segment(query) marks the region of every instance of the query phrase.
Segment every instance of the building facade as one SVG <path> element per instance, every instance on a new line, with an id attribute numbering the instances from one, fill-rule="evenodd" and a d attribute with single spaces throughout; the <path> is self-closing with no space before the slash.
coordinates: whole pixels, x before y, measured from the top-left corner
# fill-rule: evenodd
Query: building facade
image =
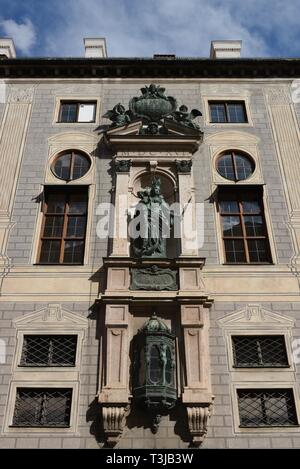
<path id="1" fill-rule="evenodd" d="M 81 59 L 17 59 L 11 39 L 0 40 L 0 181 L 0 258 L 1 270 L 0 297 L 1 421 L 0 448 L 279 448 L 300 447 L 299 355 L 300 333 L 299 317 L 300 230 L 299 59 L 240 59 L 240 41 L 214 41 L 209 59 L 187 59 L 158 55 L 150 59 L 108 59 L 104 40 L 85 39 L 86 56 Z M 137 215 L 143 216 L 148 230 L 135 241 L 126 228 L 134 225 Z M 162 237 L 164 223 L 170 228 L 170 236 Z"/>

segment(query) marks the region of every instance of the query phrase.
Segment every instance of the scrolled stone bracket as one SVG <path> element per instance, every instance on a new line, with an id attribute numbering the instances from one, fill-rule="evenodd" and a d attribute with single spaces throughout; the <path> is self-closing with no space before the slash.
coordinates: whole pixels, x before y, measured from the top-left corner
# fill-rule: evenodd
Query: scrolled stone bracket
<path id="1" fill-rule="evenodd" d="M 212 403 L 199 404 L 195 405 L 187 406 L 187 413 L 189 430 L 192 440 L 193 445 L 197 447 L 201 445 L 206 435 L 207 431 L 208 420 L 211 414 L 212 408 Z"/>
<path id="2" fill-rule="evenodd" d="M 125 421 L 130 409 L 129 404 L 117 405 L 112 404 L 108 405 L 102 405 L 102 411 L 104 431 L 106 438 L 108 447 L 114 447 L 117 443 L 121 437 L 125 425 Z"/>

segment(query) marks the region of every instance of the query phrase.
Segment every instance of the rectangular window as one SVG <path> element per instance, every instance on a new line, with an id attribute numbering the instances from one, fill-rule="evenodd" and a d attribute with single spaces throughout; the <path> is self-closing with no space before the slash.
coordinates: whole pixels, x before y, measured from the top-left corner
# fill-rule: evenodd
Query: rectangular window
<path id="1" fill-rule="evenodd" d="M 80 188 L 70 188 L 70 190 L 64 190 L 56 188 L 45 188 L 45 199 L 43 205 L 43 212 L 44 216 L 43 221 L 39 260 L 40 264 L 82 264 L 84 257 L 84 251 L 86 231 L 87 211 L 87 188 L 84 187 Z"/>
<path id="2" fill-rule="evenodd" d="M 246 123 L 248 122 L 245 105 L 244 101 L 209 101 L 210 117 L 210 123 Z"/>
<path id="3" fill-rule="evenodd" d="M 280 335 L 276 336 L 271 335 L 253 336 L 242 335 L 240 336 L 232 336 L 233 354 L 235 367 L 245 368 L 266 367 L 289 367 L 288 362 L 285 344 L 284 336 Z"/>
<path id="4" fill-rule="evenodd" d="M 45 388 L 17 388 L 16 402 L 13 420 L 13 426 L 28 427 L 68 427 L 70 423 L 70 418 L 72 395 L 72 389 L 67 389 L 53 388 L 49 389 Z"/>
<path id="5" fill-rule="evenodd" d="M 86 102 L 66 101 L 62 101 L 60 105 L 59 120 L 60 123 L 73 123 L 77 122 L 82 123 L 91 123 L 95 122 L 96 110 L 96 102 Z"/>
<path id="6" fill-rule="evenodd" d="M 54 367 L 75 366 L 76 353 L 77 339 L 77 335 L 25 335 L 24 337 L 20 366 L 39 367 Z"/>
<path id="7" fill-rule="evenodd" d="M 246 192 L 237 191 L 233 192 L 219 189 L 219 212 L 221 219 L 221 228 L 226 261 L 228 263 L 250 263 L 254 264 L 263 263 L 270 263 L 271 259 L 268 239 L 265 221 L 262 198 L 259 193 L 259 188 L 255 188 L 254 190 Z"/>
<path id="8" fill-rule="evenodd" d="M 297 417 L 293 393 L 292 389 L 240 389 L 237 391 L 238 395 L 238 401 L 240 420 L 240 427 L 262 427 L 289 426 L 298 425 Z"/>

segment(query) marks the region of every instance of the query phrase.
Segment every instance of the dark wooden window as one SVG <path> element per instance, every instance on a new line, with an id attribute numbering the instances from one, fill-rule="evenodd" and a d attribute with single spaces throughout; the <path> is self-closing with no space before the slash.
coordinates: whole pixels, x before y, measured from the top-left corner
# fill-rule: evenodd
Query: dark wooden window
<path id="1" fill-rule="evenodd" d="M 219 211 L 221 222 L 222 235 L 226 261 L 228 263 L 271 263 L 270 251 L 265 221 L 262 198 L 259 188 L 246 192 L 239 190 L 230 192 L 219 190 Z"/>
<path id="2" fill-rule="evenodd" d="M 60 123 L 73 123 L 77 122 L 86 123 L 91 122 L 91 123 L 95 122 L 96 110 L 96 102 L 91 101 L 91 102 L 64 101 L 63 101 L 62 101 L 60 105 L 59 120 Z"/>
<path id="3" fill-rule="evenodd" d="M 86 229 L 87 213 L 87 190 L 85 187 L 81 188 L 75 188 L 71 190 L 62 190 L 56 187 L 55 189 L 51 188 L 46 189 L 45 194 L 45 200 L 43 204 L 43 211 L 44 215 L 43 220 L 39 259 L 39 263 L 44 264 L 83 264 Z"/>
<path id="4" fill-rule="evenodd" d="M 289 426 L 298 425 L 298 422 L 294 398 L 292 389 L 240 389 L 237 391 L 238 395 L 238 400 L 240 420 L 240 427 L 262 427 L 285 426 Z"/>
<path id="5" fill-rule="evenodd" d="M 75 366 L 77 339 L 77 335 L 25 335 L 24 338 L 20 366 L 39 367 L 56 367 Z"/>
<path id="6" fill-rule="evenodd" d="M 217 162 L 217 169 L 219 173 L 225 178 L 236 182 L 242 180 L 249 178 L 253 173 L 255 168 L 252 159 L 247 155 L 241 152 L 231 150 L 224 153 L 218 157 Z"/>
<path id="7" fill-rule="evenodd" d="M 77 151 L 69 151 L 59 155 L 55 160 L 52 166 L 52 170 L 55 175 L 59 178 L 67 181 L 74 180 L 83 177 L 88 171 L 90 167 L 91 163 L 87 156 Z"/>
<path id="8" fill-rule="evenodd" d="M 284 337 L 283 335 L 265 335 L 257 336 L 241 335 L 239 336 L 232 336 L 233 353 L 234 363 L 234 367 L 246 368 L 269 367 L 289 367 Z"/>
<path id="9" fill-rule="evenodd" d="M 70 422 L 70 418 L 72 395 L 72 389 L 50 388 L 17 388 L 16 401 L 13 422 L 13 426 L 28 427 L 68 427 Z"/>
<path id="10" fill-rule="evenodd" d="M 210 115 L 210 119 L 211 123 L 247 123 L 248 121 L 245 107 L 245 103 L 242 101 L 227 101 L 229 102 L 221 101 L 209 101 Z"/>

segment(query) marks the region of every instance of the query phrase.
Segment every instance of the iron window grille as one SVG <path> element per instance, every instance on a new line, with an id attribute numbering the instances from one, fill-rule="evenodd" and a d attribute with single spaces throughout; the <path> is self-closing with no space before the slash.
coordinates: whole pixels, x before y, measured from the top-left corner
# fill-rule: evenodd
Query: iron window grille
<path id="1" fill-rule="evenodd" d="M 273 335 L 269 336 L 265 335 L 259 336 L 252 336 L 243 335 L 239 336 L 232 336 L 234 367 L 287 367 L 289 366 L 285 343 L 284 336 L 280 335 Z"/>
<path id="2" fill-rule="evenodd" d="M 20 366 L 41 367 L 58 367 L 75 366 L 77 342 L 77 335 L 25 335 L 24 338 Z"/>
<path id="3" fill-rule="evenodd" d="M 238 395 L 238 401 L 240 420 L 240 427 L 265 427 L 288 426 L 293 426 L 298 425 L 298 421 L 296 411 L 293 393 L 292 389 L 241 389 L 237 391 Z"/>
<path id="4" fill-rule="evenodd" d="M 39 388 L 17 388 L 16 402 L 13 420 L 13 426 L 28 427 L 69 427 L 72 397 L 72 389 L 63 389 L 57 388 L 53 389 Z"/>
<path id="5" fill-rule="evenodd" d="M 245 105 L 244 101 L 211 101 L 209 103 L 210 113 L 210 117 L 211 123 L 248 123 Z"/>

